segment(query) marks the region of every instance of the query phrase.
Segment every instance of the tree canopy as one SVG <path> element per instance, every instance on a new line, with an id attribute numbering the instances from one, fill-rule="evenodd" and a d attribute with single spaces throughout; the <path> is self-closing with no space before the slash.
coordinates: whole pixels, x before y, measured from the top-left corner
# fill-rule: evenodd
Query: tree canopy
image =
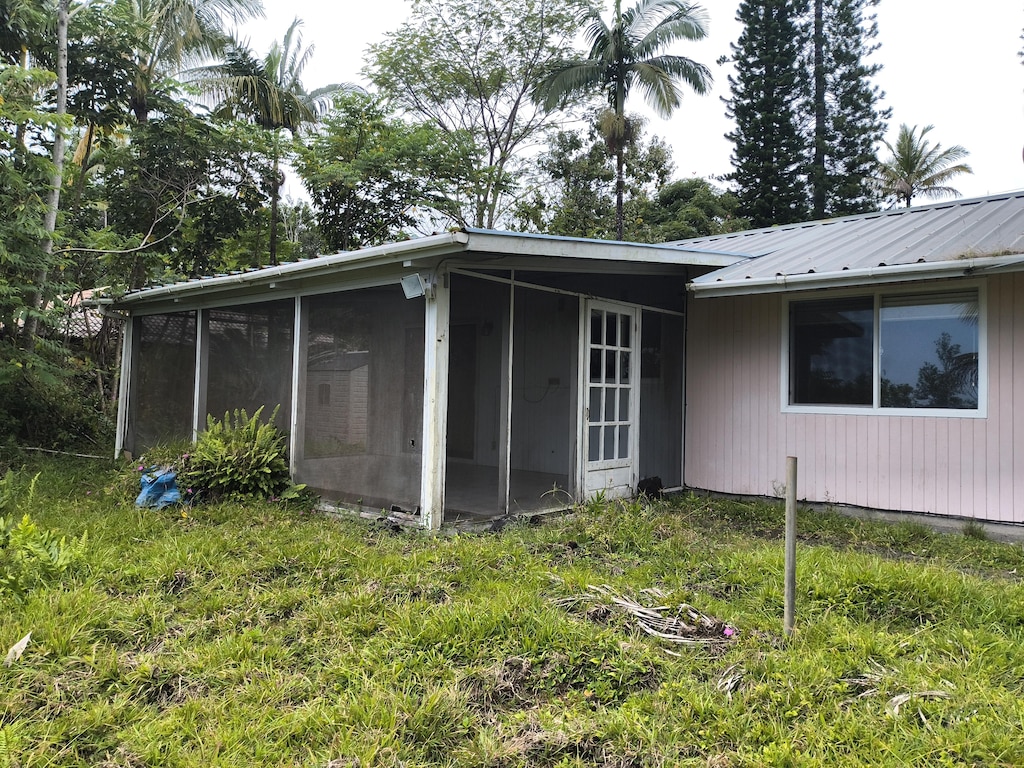
<path id="1" fill-rule="evenodd" d="M 333 250 L 351 250 L 409 236 L 421 224 L 447 223 L 457 218 L 459 212 L 452 202 L 458 198 L 460 152 L 453 153 L 435 125 L 427 123 L 413 124 L 389 115 L 379 100 L 364 94 L 354 93 L 340 96 L 316 133 L 298 149 L 296 167 L 315 203 L 317 220 L 326 245 Z"/>
<path id="2" fill-rule="evenodd" d="M 891 156 L 880 163 L 877 182 L 882 193 L 889 200 L 910 206 L 915 195 L 936 199 L 960 194 L 949 183 L 954 177 L 973 172 L 969 165 L 962 162 L 970 153 L 961 145 L 954 145 L 944 149 L 940 143 L 933 145 L 926 137 L 935 127 L 929 124 L 918 132 L 918 127 L 901 124 L 895 145 L 884 141 Z"/>
<path id="3" fill-rule="evenodd" d="M 505 219 L 521 191 L 526 150 L 541 140 L 557 123 L 553 109 L 535 104 L 530 97 L 538 81 L 552 65 L 568 56 L 578 17 L 587 6 L 584 0 L 506 0 L 484 3 L 473 0 L 415 0 L 409 20 L 370 49 L 365 72 L 388 102 L 409 117 L 434 124 L 454 145 L 469 150 L 459 215 L 462 223 L 492 229 Z"/>
<path id="4" fill-rule="evenodd" d="M 727 103 L 727 113 L 735 122 L 735 128 L 726 136 L 733 144 L 732 160 L 733 169 L 727 178 L 736 185 L 740 208 L 755 226 L 769 226 L 806 220 L 809 211 L 806 177 L 808 138 L 801 128 L 797 110 L 804 91 L 798 64 L 800 57 L 800 13 L 807 0 L 742 0 L 736 18 L 744 25 L 739 40 L 730 47 L 737 72 L 729 78 L 731 96 Z"/>
<path id="5" fill-rule="evenodd" d="M 743 0 L 737 16 L 744 26 L 740 39 L 731 49 L 737 73 L 730 81 L 731 93 L 727 108 L 737 127 L 727 135 L 734 145 L 731 179 L 736 185 L 743 213 L 761 226 L 875 210 L 880 205 L 874 180 L 877 154 L 890 112 L 880 105 L 884 95 L 873 81 L 882 65 L 870 61 L 876 46 L 877 25 L 871 10 L 878 0 Z"/>
<path id="6" fill-rule="evenodd" d="M 601 132 L 610 150 L 616 156 L 616 235 L 619 240 L 624 238 L 625 149 L 636 127 L 625 114 L 626 100 L 632 90 L 639 90 L 651 107 L 666 118 L 681 104 L 682 92 L 677 83 L 684 82 L 698 94 L 706 93 L 712 80 L 708 67 L 683 56 L 665 53 L 666 48 L 682 40 L 700 40 L 707 36 L 708 15 L 701 6 L 676 0 L 642 0 L 624 12 L 620 0 L 616 0 L 611 20 L 605 20 L 597 9 L 589 9 L 581 19 L 589 51 L 585 58 L 574 58 L 558 62 L 535 89 L 535 99 L 546 108 L 553 109 L 570 98 L 595 93 L 602 94 L 609 110 L 600 118 Z"/>

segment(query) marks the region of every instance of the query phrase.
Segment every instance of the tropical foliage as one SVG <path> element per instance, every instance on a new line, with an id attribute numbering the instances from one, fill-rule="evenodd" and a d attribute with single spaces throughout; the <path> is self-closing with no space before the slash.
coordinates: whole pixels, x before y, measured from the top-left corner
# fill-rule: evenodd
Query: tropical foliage
<path id="1" fill-rule="evenodd" d="M 933 145 L 926 137 L 935 127 L 929 124 L 918 131 L 918 126 L 911 127 L 901 124 L 895 145 L 884 142 L 891 156 L 880 163 L 877 183 L 883 195 L 894 203 L 901 203 L 909 208 L 915 195 L 936 199 L 960 194 L 948 183 L 957 176 L 972 173 L 970 166 L 962 162 L 970 153 L 959 144 L 944 148 L 938 143 Z"/>
<path id="2" fill-rule="evenodd" d="M 208 416 L 206 429 L 198 435 L 195 445 L 177 459 L 178 481 L 188 499 L 218 500 L 270 499 L 280 497 L 291 486 L 287 456 L 287 436 L 274 425 L 277 409 L 264 420 L 261 406 L 250 417 L 243 408 L 224 414 L 223 420 Z"/>
<path id="3" fill-rule="evenodd" d="M 538 103 L 551 110 L 570 98 L 582 95 L 601 94 L 609 109 L 600 119 L 601 133 L 616 161 L 616 237 L 622 239 L 624 234 L 625 152 L 638 126 L 626 116 L 626 99 L 635 88 L 660 115 L 667 117 L 681 104 L 682 93 L 678 82 L 683 81 L 698 94 L 706 93 L 712 80 L 707 67 L 683 56 L 665 53 L 666 48 L 681 40 L 700 40 L 707 36 L 708 16 L 702 7 L 679 0 L 642 0 L 623 13 L 620 0 L 616 0 L 611 20 L 607 20 L 595 9 L 590 9 L 581 19 L 589 49 L 587 57 L 560 61 L 538 85 L 534 93 Z"/>
<path id="4" fill-rule="evenodd" d="M 304 47 L 300 29 L 302 22 L 297 17 L 288 28 L 282 41 L 273 43 L 263 59 L 259 59 L 246 46 L 234 45 L 227 50 L 224 63 L 205 70 L 200 82 L 207 91 L 219 95 L 222 100 L 214 111 L 215 116 L 248 119 L 271 133 L 274 165 L 271 192 L 269 247 L 269 264 L 278 264 L 278 208 L 281 188 L 285 181 L 280 168 L 281 153 L 280 130 L 288 130 L 293 139 L 304 124 L 315 122 L 330 106 L 332 96 L 344 90 L 352 90 L 353 86 L 337 84 L 320 87 L 311 92 L 307 91 L 301 80 L 302 74 L 313 53 L 313 46 Z"/>
<path id="5" fill-rule="evenodd" d="M 438 0 L 413 3 L 409 20 L 369 50 L 366 74 L 389 104 L 406 115 L 435 125 L 453 145 L 468 152 L 459 198 L 459 223 L 492 229 L 505 220 L 523 190 L 523 176 L 527 163 L 524 154 L 559 123 L 553 106 L 538 106 L 529 98 L 538 81 L 553 64 L 569 55 L 579 16 L 589 5 L 583 0 L 505 0 L 482 3 L 475 0 Z"/>
<path id="6" fill-rule="evenodd" d="M 738 203 L 736 196 L 718 189 L 702 178 L 670 181 L 674 170 L 670 148 L 656 136 L 647 140 L 642 131 L 643 119 L 630 115 L 630 121 L 637 127 L 624 150 L 624 226 L 622 240 L 654 243 L 733 231 L 749 227 L 749 222 L 736 215 Z M 614 159 L 610 162 L 608 145 L 601 136 L 600 115 L 596 115 L 586 128 L 575 131 L 562 131 L 555 135 L 539 158 L 535 193 L 518 205 L 516 223 L 521 229 L 575 237 L 616 238 L 616 193 Z"/>
<path id="7" fill-rule="evenodd" d="M 451 143 L 435 125 L 427 123 L 416 124 L 390 116 L 379 99 L 355 93 L 337 97 L 334 110 L 326 116 L 318 131 L 299 147 L 295 166 L 315 202 L 319 227 L 327 247 L 332 250 L 348 250 L 380 244 L 387 239 L 415 234 L 422 225 L 434 228 L 439 217 L 446 223 L 459 219 L 457 202 L 465 176 L 459 169 L 467 154 L 453 150 Z"/>
<path id="8" fill-rule="evenodd" d="M 624 227 L 621 237 L 617 233 L 615 159 L 601 135 L 601 114 L 595 114 L 586 128 L 576 131 L 561 131 L 550 140 L 548 149 L 539 157 L 537 185 L 531 199 L 522 201 L 517 210 L 521 228 L 559 235 L 596 238 L 616 238 L 637 241 L 650 241 L 658 239 L 649 224 L 650 212 L 656 192 L 668 182 L 673 170 L 670 148 L 656 136 L 646 142 L 642 130 L 643 120 L 637 116 L 629 116 L 635 128 L 623 150 L 624 200 Z"/>

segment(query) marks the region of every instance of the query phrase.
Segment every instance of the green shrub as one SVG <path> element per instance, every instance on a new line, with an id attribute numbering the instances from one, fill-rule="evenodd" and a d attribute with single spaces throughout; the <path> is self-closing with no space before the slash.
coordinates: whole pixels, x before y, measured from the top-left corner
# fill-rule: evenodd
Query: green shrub
<path id="1" fill-rule="evenodd" d="M 95 372 L 75 369 L 72 361 L 65 361 L 63 368 L 53 367 L 44 371 L 39 367 L 28 368 L 9 365 L 0 370 L 0 445 L 14 446 L 23 445 L 60 449 L 101 444 L 111 440 L 113 425 L 108 415 L 104 414 L 96 395 Z"/>
<path id="2" fill-rule="evenodd" d="M 262 406 L 250 417 L 243 408 L 224 415 L 223 421 L 208 416 L 207 429 L 200 434 L 191 452 L 182 454 L 178 468 L 178 486 L 187 497 L 236 500 L 257 498 L 270 499 L 295 496 L 302 488 L 290 484 L 286 437 L 273 423 L 277 407 L 266 422 L 261 421 Z"/>

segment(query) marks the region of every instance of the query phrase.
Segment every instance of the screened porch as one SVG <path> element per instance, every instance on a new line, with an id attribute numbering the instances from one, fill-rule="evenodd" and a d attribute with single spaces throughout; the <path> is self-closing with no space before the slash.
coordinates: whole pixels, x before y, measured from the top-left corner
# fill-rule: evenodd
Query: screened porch
<path id="1" fill-rule="evenodd" d="M 193 305 L 166 287 L 158 300 L 133 306 L 125 345 L 118 449 L 139 456 L 155 444 L 194 438 L 210 417 L 243 407 L 251 414 L 261 406 L 288 435 L 293 479 L 318 492 L 325 504 L 367 512 L 411 516 L 427 526 L 563 508 L 600 492 L 607 497 L 632 495 L 640 479 L 657 477 L 662 488 L 682 487 L 684 397 L 685 269 L 587 263 L 523 258 L 506 265 L 493 258 L 448 265 L 436 259 L 417 263 L 410 260 L 355 281 L 332 275 L 291 285 L 269 280 L 233 293 L 194 290 Z"/>

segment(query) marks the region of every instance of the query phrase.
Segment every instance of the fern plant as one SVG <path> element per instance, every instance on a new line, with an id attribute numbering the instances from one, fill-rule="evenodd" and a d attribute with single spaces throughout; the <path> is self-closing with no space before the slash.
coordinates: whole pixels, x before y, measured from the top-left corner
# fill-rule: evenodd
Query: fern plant
<path id="1" fill-rule="evenodd" d="M 0 592 L 9 592 L 20 598 L 41 584 L 60 580 L 73 567 L 83 561 L 88 544 L 87 532 L 78 538 L 68 539 L 53 532 L 39 527 L 26 513 L 18 522 L 12 517 L 6 518 L 0 517 Z"/>
<path id="2" fill-rule="evenodd" d="M 40 528 L 26 513 L 19 519 L 15 513 L 17 505 L 16 476 L 9 470 L 0 480 L 0 593 L 11 593 L 20 598 L 39 585 L 59 580 L 72 568 L 83 560 L 88 543 L 87 534 L 69 540 L 49 530 Z M 30 481 L 29 502 L 34 495 L 38 473 Z"/>
<path id="3" fill-rule="evenodd" d="M 225 414 L 223 420 L 208 416 L 206 431 L 200 434 L 191 452 L 181 456 L 178 475 L 178 484 L 188 497 L 201 497 L 232 500 L 282 497 L 300 490 L 290 484 L 287 456 L 286 435 L 272 423 L 279 409 L 274 410 L 267 421 L 261 420 L 263 406 L 250 417 L 243 408 Z"/>

